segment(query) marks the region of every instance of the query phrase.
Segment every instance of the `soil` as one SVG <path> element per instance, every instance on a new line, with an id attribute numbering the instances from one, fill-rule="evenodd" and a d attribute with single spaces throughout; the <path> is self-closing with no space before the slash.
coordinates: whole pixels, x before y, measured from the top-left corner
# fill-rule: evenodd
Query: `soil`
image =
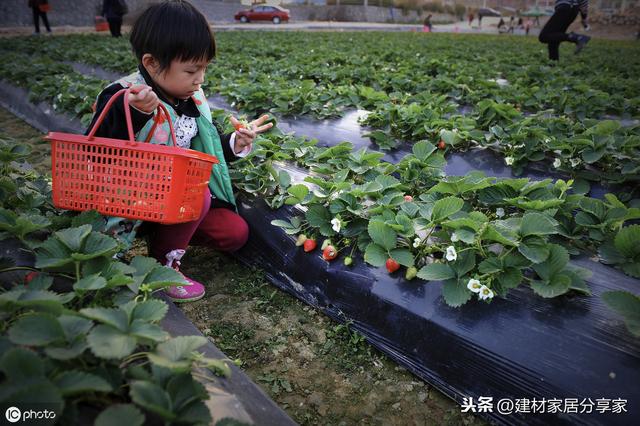
<path id="1" fill-rule="evenodd" d="M 462 412 L 457 404 L 427 383 L 414 376 L 367 343 L 363 336 L 349 328 L 348 324 L 339 324 L 270 284 L 261 270 L 243 265 L 232 256 L 202 247 L 189 248 L 182 262 L 182 272 L 206 285 L 207 292 L 204 299 L 180 306 L 192 322 L 226 354 L 237 362 L 249 377 L 297 422 L 303 425 L 486 425 L 486 420 Z M 32 147 L 31 163 L 42 173 L 50 172 L 49 145 L 42 140 L 42 133 L 0 107 L 0 137 L 18 140 Z M 144 241 L 136 240 L 131 254 L 147 254 Z"/>

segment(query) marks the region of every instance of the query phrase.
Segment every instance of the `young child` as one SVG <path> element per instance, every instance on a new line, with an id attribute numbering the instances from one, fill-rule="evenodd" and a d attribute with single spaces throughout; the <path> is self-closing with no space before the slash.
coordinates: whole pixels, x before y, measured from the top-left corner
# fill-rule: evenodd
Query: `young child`
<path id="1" fill-rule="evenodd" d="M 204 80 L 207 65 L 214 58 L 216 51 L 215 40 L 205 17 L 187 1 L 173 0 L 151 5 L 135 22 L 130 37 L 131 45 L 139 63 L 138 71 L 107 86 L 97 98 L 95 114 L 90 129 L 109 99 L 122 88 L 129 87 L 137 93 L 128 94 L 133 128 L 137 140 L 145 140 L 151 130 L 155 110 L 161 102 L 168 109 L 174 127 L 178 145 L 217 156 L 221 162 L 213 167 L 205 202 L 200 216 L 196 221 L 172 225 L 145 223 L 145 229 L 149 237 L 149 254 L 163 264 L 177 269 L 189 243 L 199 243 L 223 251 L 235 251 L 244 245 L 248 237 L 248 225 L 237 213 L 227 163 L 247 155 L 257 134 L 268 130 L 273 124 L 264 124 L 269 116 L 263 116 L 231 134 L 223 134 L 218 125 L 213 122 L 206 98 L 200 87 Z M 115 102 L 97 131 L 95 136 L 128 139 L 124 108 L 122 97 Z M 143 222 L 108 217 L 107 228 L 111 233 L 130 243 Z M 192 285 L 171 287 L 165 292 L 176 302 L 199 300 L 204 294 L 204 285 L 185 277 Z M 150 143 L 172 144 L 168 123 L 164 122 L 156 127 Z M 234 126 L 239 122 L 231 116 Z"/>

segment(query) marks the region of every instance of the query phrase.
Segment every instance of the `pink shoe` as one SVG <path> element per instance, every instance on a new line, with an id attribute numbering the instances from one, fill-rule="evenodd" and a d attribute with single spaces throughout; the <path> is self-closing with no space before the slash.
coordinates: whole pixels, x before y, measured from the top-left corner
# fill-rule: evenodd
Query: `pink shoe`
<path id="1" fill-rule="evenodd" d="M 180 303 L 183 302 L 190 302 L 195 301 L 200 299 L 204 296 L 205 292 L 205 288 L 202 284 L 187 277 L 183 277 L 192 285 L 182 286 L 173 286 L 169 287 L 164 290 L 168 297 L 174 302 Z"/>
<path id="2" fill-rule="evenodd" d="M 168 297 L 174 302 L 178 303 L 195 301 L 201 299 L 205 293 L 205 287 L 200 283 L 183 275 L 184 279 L 192 285 L 180 286 L 172 286 L 164 290 Z M 167 262 L 165 266 L 173 268 L 179 272 L 180 260 L 186 251 L 178 248 L 166 254 Z"/>

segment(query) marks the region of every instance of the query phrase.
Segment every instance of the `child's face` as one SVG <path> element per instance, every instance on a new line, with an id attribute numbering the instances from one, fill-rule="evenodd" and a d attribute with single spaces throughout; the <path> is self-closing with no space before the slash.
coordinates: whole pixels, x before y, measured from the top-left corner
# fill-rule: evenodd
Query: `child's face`
<path id="1" fill-rule="evenodd" d="M 177 99 L 187 99 L 200 89 L 201 84 L 203 83 L 207 66 L 210 62 L 206 60 L 182 62 L 184 61 L 173 60 L 169 68 L 163 71 L 153 70 L 149 70 L 152 77 L 157 84 L 170 96 Z"/>

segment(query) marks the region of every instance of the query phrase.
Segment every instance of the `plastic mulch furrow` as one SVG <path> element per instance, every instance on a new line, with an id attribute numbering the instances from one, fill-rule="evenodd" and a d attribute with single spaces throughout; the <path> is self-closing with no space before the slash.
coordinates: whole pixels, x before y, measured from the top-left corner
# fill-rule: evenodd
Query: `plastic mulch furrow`
<path id="1" fill-rule="evenodd" d="M 490 304 L 472 301 L 460 308 L 447 307 L 441 295 L 441 282 L 405 281 L 403 271 L 390 275 L 382 268 L 374 268 L 355 258 L 353 267 L 344 266 L 339 258 L 331 263 L 322 261 L 319 249 L 309 255 L 294 245 L 294 239 L 269 223 L 275 219 L 285 219 L 296 213 L 290 206 L 274 212 L 260 199 L 243 199 L 240 203 L 240 214 L 249 222 L 251 231 L 249 243 L 237 254 L 242 261 L 265 269 L 270 280 L 279 287 L 341 321 L 348 321 L 374 345 L 414 373 L 462 404 L 464 397 L 492 397 L 495 404 L 501 399 L 554 399 L 577 398 L 579 402 L 588 405 L 589 397 L 594 404 L 593 414 L 523 414 L 501 415 L 496 412 L 482 414 L 502 424 L 549 424 L 628 425 L 640 415 L 640 339 L 634 339 L 626 330 L 620 318 L 606 307 L 599 296 L 606 290 L 623 290 L 637 292 L 640 283 L 616 270 L 585 258 L 573 262 L 594 271 L 588 283 L 594 293 L 592 297 L 569 296 L 545 300 L 526 288 L 513 289 L 506 299 L 495 299 Z M 627 400 L 625 413 L 595 413 L 595 406 L 600 398 Z"/>

